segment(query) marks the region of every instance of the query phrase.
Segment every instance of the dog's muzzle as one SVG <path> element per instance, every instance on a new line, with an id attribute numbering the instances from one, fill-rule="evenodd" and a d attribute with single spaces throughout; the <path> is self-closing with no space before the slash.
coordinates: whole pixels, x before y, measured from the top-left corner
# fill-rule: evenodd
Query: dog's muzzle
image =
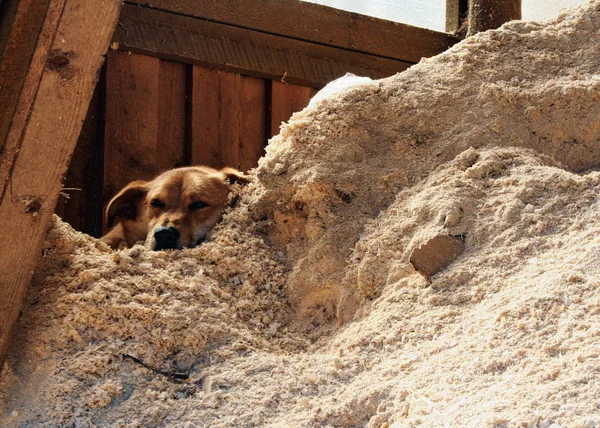
<path id="1" fill-rule="evenodd" d="M 179 241 L 180 237 L 180 233 L 176 228 L 172 227 L 158 227 L 154 233 L 155 245 L 154 249 L 155 251 L 171 249 L 180 249 L 181 245 Z"/>

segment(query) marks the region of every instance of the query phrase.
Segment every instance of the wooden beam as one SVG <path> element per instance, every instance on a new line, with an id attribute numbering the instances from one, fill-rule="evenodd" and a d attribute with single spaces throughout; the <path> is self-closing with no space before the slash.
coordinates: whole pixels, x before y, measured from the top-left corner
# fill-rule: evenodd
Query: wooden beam
<path id="1" fill-rule="evenodd" d="M 2 108 L 0 114 L 0 151 L 3 150 L 7 135 L 28 70 L 49 5 L 51 0 L 22 0 L 18 2 L 14 0 L 3 7 L 9 10 L 3 10 L 6 15 L 1 18 L 2 27 L 0 31 L 0 77 L 0 104 Z"/>
<path id="2" fill-rule="evenodd" d="M 459 32 L 463 23 L 466 19 L 468 11 L 468 0 L 446 0 L 446 23 L 445 28 L 446 32 L 451 34 L 455 34 Z"/>
<path id="3" fill-rule="evenodd" d="M 467 36 L 491 29 L 496 29 L 508 21 L 521 19 L 521 0 L 469 0 L 468 29 Z"/>
<path id="4" fill-rule="evenodd" d="M 160 11 L 144 7 L 124 5 L 120 19 L 113 38 L 120 50 L 130 51 L 190 64 L 199 65 L 261 78 L 265 78 L 314 87 L 320 87 L 347 72 L 377 78 L 387 77 L 408 68 L 412 63 L 374 56 L 288 38 Z"/>
<path id="5" fill-rule="evenodd" d="M 120 8 L 120 0 L 93 2 L 83 0 L 51 0 L 38 41 L 8 134 L 7 145 L 16 148 L 16 153 L 4 151 L 0 156 L 0 164 L 8 166 L 9 176 L 4 180 L 0 200 L 0 232 L 4 238 L 0 252 L 0 363 L 4 361 L 8 348 L 10 334 L 18 317 L 27 286 L 38 258 L 44 236 L 48 229 L 61 187 L 61 182 L 78 137 L 98 76 Z"/>
<path id="6" fill-rule="evenodd" d="M 128 3 L 151 7 L 156 9 L 194 17 L 275 35 L 279 35 L 329 46 L 415 63 L 423 57 L 430 57 L 440 53 L 456 43 L 458 39 L 448 34 L 374 18 L 321 5 L 294 0 L 204 0 L 200 1 L 178 0 L 127 0 Z"/>

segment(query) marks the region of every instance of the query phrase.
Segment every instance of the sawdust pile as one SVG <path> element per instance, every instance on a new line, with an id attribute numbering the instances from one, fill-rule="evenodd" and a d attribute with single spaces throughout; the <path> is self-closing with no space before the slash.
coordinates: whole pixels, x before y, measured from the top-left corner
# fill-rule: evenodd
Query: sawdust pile
<path id="1" fill-rule="evenodd" d="M 26 302 L 13 352 L 1 372 L 2 426 L 58 425 L 75 426 L 475 426 L 596 427 L 600 421 L 600 198 L 600 102 L 600 1 L 596 0 L 546 23 L 516 22 L 466 40 L 445 53 L 390 78 L 353 87 L 332 96 L 295 115 L 270 144 L 250 186 L 238 190 L 240 198 L 203 246 L 185 251 L 151 252 L 140 246 L 115 253 L 56 219 L 48 238 Z M 412 252 L 440 234 L 463 239 L 464 251 L 446 268 L 430 278 L 415 272 L 409 261 Z"/>

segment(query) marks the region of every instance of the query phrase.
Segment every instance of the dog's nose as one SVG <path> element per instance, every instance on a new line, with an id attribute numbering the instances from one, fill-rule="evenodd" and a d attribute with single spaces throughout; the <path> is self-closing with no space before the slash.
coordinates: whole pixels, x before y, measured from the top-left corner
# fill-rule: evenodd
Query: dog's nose
<path id="1" fill-rule="evenodd" d="M 172 227 L 159 227 L 154 231 L 154 236 L 156 243 L 154 250 L 159 251 L 157 250 L 174 249 L 179 248 L 179 242 L 180 233 L 176 228 Z"/>

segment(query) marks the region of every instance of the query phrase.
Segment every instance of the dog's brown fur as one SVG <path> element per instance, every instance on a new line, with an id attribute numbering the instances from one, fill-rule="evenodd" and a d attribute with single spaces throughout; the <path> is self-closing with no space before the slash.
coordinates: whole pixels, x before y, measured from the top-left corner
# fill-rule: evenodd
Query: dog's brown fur
<path id="1" fill-rule="evenodd" d="M 165 172 L 151 181 L 133 181 L 121 190 L 109 203 L 106 210 L 107 227 L 112 229 L 100 239 L 113 248 L 132 247 L 136 242 L 143 241 L 152 249 L 159 249 L 155 237 L 155 232 L 161 228 L 174 228 L 179 232 L 179 236 L 174 248 L 186 248 L 193 247 L 203 240 L 217 222 L 227 205 L 231 183 L 248 183 L 248 178 L 242 173 L 232 168 L 217 170 L 207 167 L 199 166 L 173 169 Z"/>

